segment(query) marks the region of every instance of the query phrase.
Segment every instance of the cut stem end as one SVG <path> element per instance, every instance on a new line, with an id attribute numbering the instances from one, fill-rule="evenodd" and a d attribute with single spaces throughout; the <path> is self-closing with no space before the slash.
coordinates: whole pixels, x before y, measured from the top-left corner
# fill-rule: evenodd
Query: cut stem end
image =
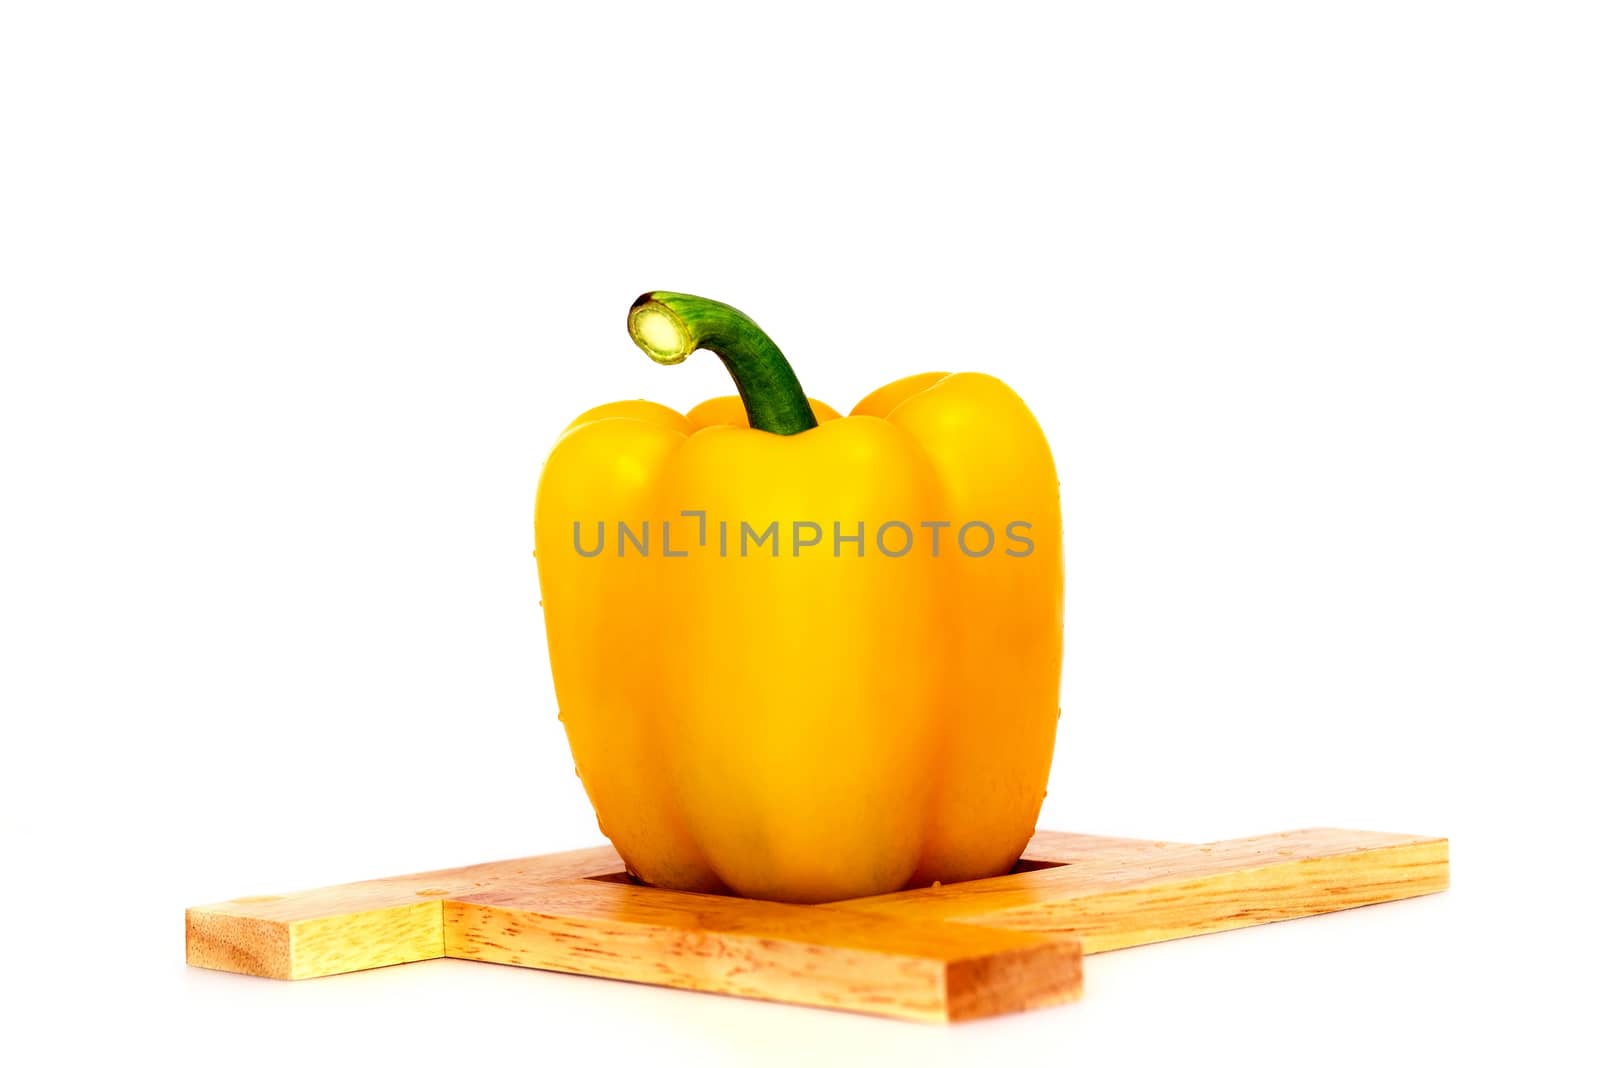
<path id="1" fill-rule="evenodd" d="M 654 301 L 634 305 L 630 312 L 628 326 L 630 335 L 635 342 L 653 361 L 665 365 L 671 365 L 683 362 L 694 349 L 695 341 L 682 321 L 668 308 Z"/>

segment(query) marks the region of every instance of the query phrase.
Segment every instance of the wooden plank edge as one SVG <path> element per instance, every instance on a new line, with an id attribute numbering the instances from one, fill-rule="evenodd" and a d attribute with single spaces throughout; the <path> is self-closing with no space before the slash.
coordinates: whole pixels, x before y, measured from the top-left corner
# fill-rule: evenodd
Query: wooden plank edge
<path id="1" fill-rule="evenodd" d="M 808 927 L 823 912 L 858 931 L 863 925 L 889 935 L 948 943 L 953 933 L 946 926 L 836 912 L 824 906 L 794 906 L 749 901 L 760 910 L 742 908 L 740 899 L 713 898 L 713 913 L 731 900 L 735 922 L 721 926 L 713 915 L 696 917 L 704 926 L 693 928 L 663 919 L 654 909 L 633 911 L 625 906 L 587 908 L 570 898 L 546 904 L 461 900 L 444 901 L 445 956 L 451 957 L 925 1022 L 955 1022 L 1062 1003 L 1082 995 L 1081 946 L 1071 937 L 1036 935 L 1023 942 L 1012 932 L 991 931 L 993 948 L 954 957 L 831 943 Z M 668 895 L 688 910 L 701 895 L 645 890 L 658 903 Z M 589 889 L 568 884 L 581 897 Z"/>
<path id="2" fill-rule="evenodd" d="M 1081 940 L 1086 955 L 1378 904 L 1443 892 L 1449 885 L 1448 840 L 1441 837 L 1321 857 L 1308 857 L 1153 885 L 1143 885 L 1067 902 L 1056 919 L 1048 911 L 1024 909 L 955 921 L 981 925 L 1072 934 Z"/>
<path id="3" fill-rule="evenodd" d="M 278 979 L 288 979 L 292 976 L 289 932 L 287 923 L 232 915 L 195 907 L 185 911 L 185 962 L 191 966 Z"/>
<path id="4" fill-rule="evenodd" d="M 609 845 L 538 856 L 516 858 L 309 889 L 291 893 L 248 896 L 185 910 L 185 960 L 191 966 L 285 980 L 317 977 L 441 957 L 443 953 L 442 899 L 491 887 L 529 887 L 622 869 L 621 861 Z"/>
<path id="5" fill-rule="evenodd" d="M 436 899 L 351 914 L 291 922 L 236 915 L 198 907 L 185 910 L 185 960 L 191 966 L 282 980 L 313 978 L 444 957 L 442 903 Z"/>
<path id="6" fill-rule="evenodd" d="M 1210 895 L 1214 911 L 1189 929 L 1148 937 L 1082 935 L 1085 954 L 1314 916 L 1439 893 L 1449 888 L 1448 840 L 1441 837 L 1325 857 L 1307 858 L 1197 881 L 1193 892 Z M 1180 896 L 1189 891 L 1175 886 L 1171 892 Z"/>
<path id="7" fill-rule="evenodd" d="M 1083 946 L 1076 938 L 1058 937 L 1039 946 L 1006 951 L 950 962 L 945 969 L 945 1022 L 954 1023 L 1062 1004 L 1081 998 Z"/>
<path id="8" fill-rule="evenodd" d="M 444 932 L 442 898 L 435 898 L 383 909 L 373 909 L 355 915 L 326 917 L 297 921 L 290 925 L 291 979 L 313 978 L 444 957 Z"/>

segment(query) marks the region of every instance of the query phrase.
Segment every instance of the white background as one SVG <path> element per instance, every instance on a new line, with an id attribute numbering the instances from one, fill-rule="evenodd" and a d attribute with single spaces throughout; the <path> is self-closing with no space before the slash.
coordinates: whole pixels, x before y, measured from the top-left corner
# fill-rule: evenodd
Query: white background
<path id="1" fill-rule="evenodd" d="M 1595 17 L 1585 4 L 1263 3 L 757 8 L 282 3 L 8 4 L 0 9 L 0 652 L 4 1040 L 35 1058 L 151 1051 L 172 1063 L 587 1062 L 595 1059 L 832 1062 L 1388 1061 L 1476 1052 L 1593 1056 L 1578 1015 L 1592 1008 L 1592 779 L 1600 640 L 1596 436 L 1600 214 Z M 1454 888 L 1444 896 L 1092 958 L 1081 1003 L 952 1030 L 445 960 L 293 985 L 184 968 L 181 913 L 188 904 L 592 844 L 599 839 L 556 718 L 531 551 L 532 496 L 544 454 L 569 418 L 606 399 L 644 396 L 682 407 L 730 388 L 715 358 L 652 366 L 625 337 L 627 305 L 651 287 L 695 291 L 740 305 L 774 334 L 811 392 L 843 408 L 888 379 L 925 369 L 983 369 L 1011 382 L 1043 422 L 1062 473 L 1068 574 L 1062 726 L 1042 827 L 1199 841 L 1321 824 L 1451 836 Z"/>

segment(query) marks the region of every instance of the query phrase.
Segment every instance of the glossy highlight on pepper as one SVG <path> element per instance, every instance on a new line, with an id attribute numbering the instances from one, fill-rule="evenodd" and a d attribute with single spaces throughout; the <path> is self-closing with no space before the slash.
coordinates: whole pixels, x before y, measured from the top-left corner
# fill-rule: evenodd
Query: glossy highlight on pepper
<path id="1" fill-rule="evenodd" d="M 680 413 L 647 401 L 612 402 L 580 415 L 559 438 L 540 479 L 535 516 L 537 559 L 553 675 L 566 734 L 600 825 L 637 878 L 654 885 L 798 902 L 818 902 L 1000 874 L 1012 868 L 1034 829 L 1050 768 L 1058 712 L 1062 585 L 1059 488 L 1048 444 L 1024 402 L 999 380 L 985 374 L 929 372 L 898 380 L 869 394 L 846 417 L 806 396 L 783 353 L 749 317 L 725 304 L 679 293 L 650 292 L 628 310 L 629 334 L 652 361 L 674 365 L 702 347 L 722 358 L 739 392 Z M 708 536 L 695 513 L 738 520 L 875 529 L 919 521 L 1023 525 L 1032 548 L 1025 554 L 903 553 L 579 554 L 573 527 L 617 520 L 666 531 L 678 547 Z"/>

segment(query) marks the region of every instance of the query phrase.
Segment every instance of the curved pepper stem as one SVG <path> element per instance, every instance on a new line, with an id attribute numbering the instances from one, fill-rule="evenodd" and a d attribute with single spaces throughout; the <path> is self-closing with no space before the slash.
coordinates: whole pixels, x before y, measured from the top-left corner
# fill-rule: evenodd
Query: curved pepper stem
<path id="1" fill-rule="evenodd" d="M 653 360 L 662 364 L 679 364 L 692 352 L 702 348 L 717 354 L 733 378 L 752 428 L 787 436 L 817 427 L 817 420 L 793 370 L 774 342 L 745 314 L 725 304 L 700 297 L 655 290 L 639 297 L 630 308 L 628 327 L 631 338 Z"/>

